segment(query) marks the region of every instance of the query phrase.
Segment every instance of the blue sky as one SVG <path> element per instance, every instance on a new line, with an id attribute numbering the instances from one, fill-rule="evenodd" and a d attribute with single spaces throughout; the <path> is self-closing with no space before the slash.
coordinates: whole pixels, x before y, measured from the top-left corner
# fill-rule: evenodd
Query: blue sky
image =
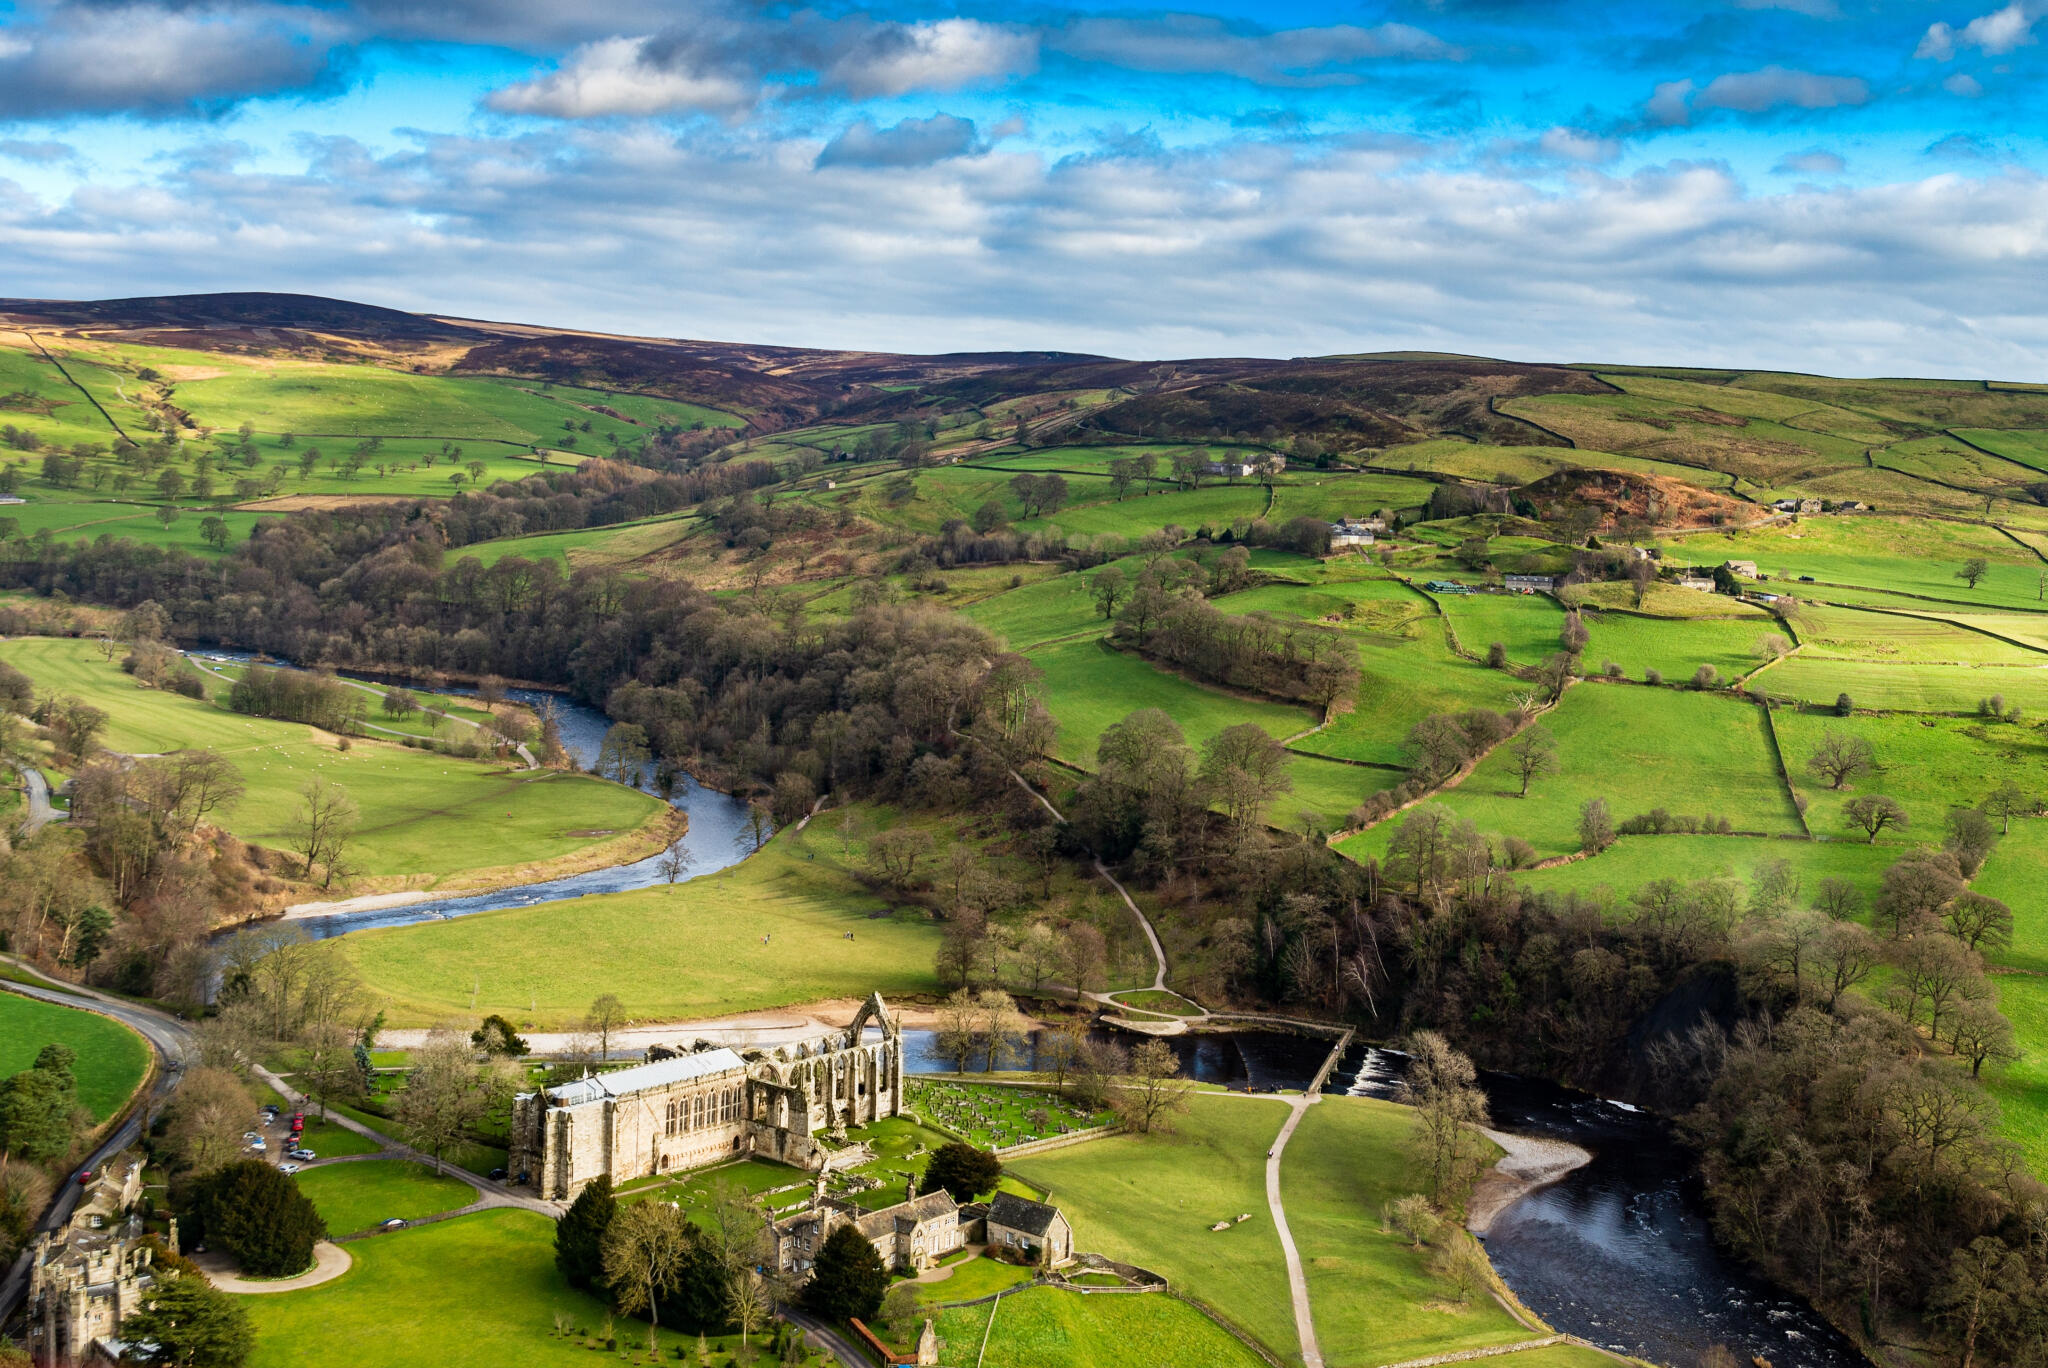
<path id="1" fill-rule="evenodd" d="M 81 297 L 228 289 L 298 290 L 433 311 L 659 335 L 917 351 L 1026 346 L 1147 356 L 1439 349 L 1521 357 L 2048 379 L 2047 0 L 1696 0 L 1687 4 L 1417 0 L 1150 8 L 1108 4 L 854 7 L 612 0 L 0 0 L 0 294 Z"/>

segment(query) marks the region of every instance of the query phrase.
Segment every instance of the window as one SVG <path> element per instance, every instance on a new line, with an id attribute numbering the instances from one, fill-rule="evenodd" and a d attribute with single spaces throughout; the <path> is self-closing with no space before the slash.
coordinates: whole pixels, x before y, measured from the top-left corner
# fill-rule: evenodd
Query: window
<path id="1" fill-rule="evenodd" d="M 706 1097 L 700 1094 L 694 1098 L 694 1128 L 701 1128 L 705 1123 Z"/>

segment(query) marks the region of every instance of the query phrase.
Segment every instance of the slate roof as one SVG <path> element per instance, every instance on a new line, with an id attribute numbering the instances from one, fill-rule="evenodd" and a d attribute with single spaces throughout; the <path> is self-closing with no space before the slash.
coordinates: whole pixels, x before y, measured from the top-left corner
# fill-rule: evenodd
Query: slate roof
<path id="1" fill-rule="evenodd" d="M 1054 1206 L 1025 1199 L 1008 1192 L 1001 1192 L 990 1202 L 987 1219 L 990 1223 L 1041 1237 L 1045 1236 L 1054 1220 L 1060 1216 L 1059 1210 Z"/>
<path id="2" fill-rule="evenodd" d="M 915 1225 L 957 1211 L 957 1205 L 949 1194 L 941 1190 L 893 1206 L 859 1216 L 854 1223 L 864 1237 L 872 1240 L 894 1233 L 900 1221 Z"/>
<path id="3" fill-rule="evenodd" d="M 555 1106 L 573 1106 L 602 1099 L 607 1096 L 618 1097 L 723 1072 L 744 1070 L 745 1065 L 740 1056 L 729 1048 L 720 1047 L 598 1075 L 549 1088 L 545 1092 Z"/>

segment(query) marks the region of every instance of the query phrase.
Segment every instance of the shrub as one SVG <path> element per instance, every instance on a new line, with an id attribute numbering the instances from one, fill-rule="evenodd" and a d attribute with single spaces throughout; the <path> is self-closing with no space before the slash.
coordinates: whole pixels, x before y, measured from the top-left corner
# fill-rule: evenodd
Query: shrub
<path id="1" fill-rule="evenodd" d="M 1533 863 L 1536 857 L 1536 849 L 1531 843 L 1521 838 L 1510 836 L 1504 841 L 1503 852 L 1509 869 L 1522 869 Z"/>
<path id="2" fill-rule="evenodd" d="M 1665 682 L 1660 670 L 1652 668 L 1645 670 L 1644 677 L 1646 683 L 1655 686 L 1660 686 Z"/>
<path id="3" fill-rule="evenodd" d="M 1486 663 L 1489 668 L 1504 670 L 1508 668 L 1508 659 L 1504 644 L 1497 641 L 1489 645 L 1486 658 Z"/>
<path id="4" fill-rule="evenodd" d="M 1837 715 L 1846 717 L 1853 713 L 1854 705 L 1850 695 L 1845 692 L 1841 692 L 1835 701 L 1835 710 Z"/>
<path id="5" fill-rule="evenodd" d="M 1604 663 L 1602 668 L 1605 676 L 1611 679 L 1620 679 L 1624 677 L 1623 667 L 1617 662 L 1610 660 Z"/>
<path id="6" fill-rule="evenodd" d="M 1719 672 L 1712 664 L 1702 664 L 1695 672 L 1690 682 L 1693 689 L 1704 691 L 1717 687 L 1719 680 Z"/>

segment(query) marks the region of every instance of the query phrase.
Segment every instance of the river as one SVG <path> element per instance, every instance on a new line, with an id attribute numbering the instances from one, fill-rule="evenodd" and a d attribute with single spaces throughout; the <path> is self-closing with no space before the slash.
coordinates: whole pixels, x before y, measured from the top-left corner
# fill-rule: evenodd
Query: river
<path id="1" fill-rule="evenodd" d="M 661 853 L 641 860 L 551 880 L 518 885 L 484 893 L 435 898 L 388 907 L 303 918 L 299 923 L 310 938 L 327 939 L 369 928 L 395 927 L 595 894 L 623 892 L 664 883 Z M 730 795 L 700 785 L 692 776 L 682 775 L 671 797 L 672 805 L 688 816 L 688 831 L 683 843 L 692 860 L 684 879 L 697 878 L 738 863 L 753 851 L 748 805 Z M 552 699 L 564 748 L 586 769 L 595 763 L 604 735 L 611 723 L 604 713 L 562 694 L 538 690 L 507 688 L 507 699 L 532 706 Z M 193 651 L 202 660 L 245 664 L 262 659 L 244 651 Z M 395 682 L 387 677 L 341 672 L 344 677 L 382 685 Z M 433 685 L 439 692 L 468 695 L 473 689 Z M 651 766 L 643 768 L 639 783 L 652 790 Z M 288 662 L 263 661 L 289 667 Z"/>
<path id="2" fill-rule="evenodd" d="M 1868 1363 L 1858 1349 L 1811 1308 L 1722 1254 L 1714 1244 L 1694 1157 L 1663 1119 L 1635 1108 L 1527 1077 L 1482 1071 L 1480 1078 L 1496 1129 L 1568 1141 L 1593 1153 L 1592 1162 L 1512 1203 L 1496 1217 L 1484 1241 L 1492 1263 L 1519 1298 L 1552 1326 L 1650 1362 L 1691 1367 L 1714 1344 L 1782 1368 L 1850 1368 Z M 1389 1098 L 1399 1082 L 1403 1059 L 1392 1051 L 1354 1046 L 1333 1076 L 1326 1091 Z"/>

